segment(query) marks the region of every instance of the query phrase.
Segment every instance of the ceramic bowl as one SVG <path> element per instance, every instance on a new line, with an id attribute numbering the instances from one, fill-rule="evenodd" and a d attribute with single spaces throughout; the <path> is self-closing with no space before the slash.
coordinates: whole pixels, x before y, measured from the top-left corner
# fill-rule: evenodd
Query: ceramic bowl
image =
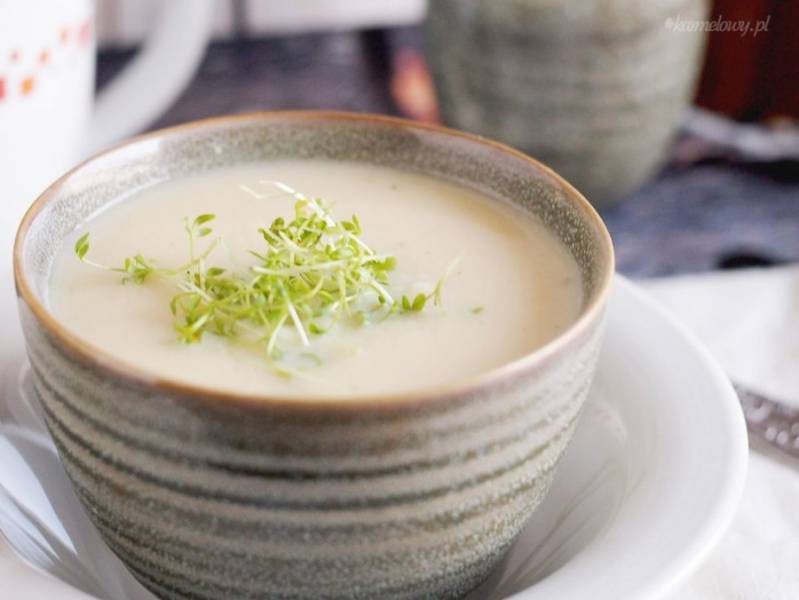
<path id="1" fill-rule="evenodd" d="M 581 0 L 511 0 L 490 2 L 481 0 L 438 0 L 431 2 L 426 23 L 427 54 L 434 75 L 442 116 L 448 124 L 506 142 L 546 162 L 569 180 L 597 206 L 610 206 L 638 188 L 664 163 L 686 109 L 690 105 L 701 69 L 706 33 L 699 25 L 709 17 L 709 0 Z"/>
<path id="2" fill-rule="evenodd" d="M 613 269 L 612 245 L 601 220 L 577 191 L 546 167 L 507 147 L 462 133 L 385 117 L 329 113 L 262 113 L 202 121 L 141 136 L 87 161 L 55 182 L 31 207 L 19 228 L 14 258 L 20 313 L 37 394 L 68 476 L 89 515 L 110 547 L 145 586 L 162 598 L 453 598 L 463 596 L 487 576 L 546 494 L 557 463 L 572 434 L 591 381 L 600 344 L 604 304 Z M 403 394 L 336 401 L 228 394 L 176 382 L 130 368 L 66 330 L 47 308 L 48 272 L 64 238 L 91 214 L 133 190 L 164 180 L 228 165 L 289 157 L 359 161 L 418 171 L 471 186 L 534 213 L 564 242 L 579 264 L 585 301 L 580 317 L 565 333 L 544 347 L 507 365 L 447 387 Z"/>

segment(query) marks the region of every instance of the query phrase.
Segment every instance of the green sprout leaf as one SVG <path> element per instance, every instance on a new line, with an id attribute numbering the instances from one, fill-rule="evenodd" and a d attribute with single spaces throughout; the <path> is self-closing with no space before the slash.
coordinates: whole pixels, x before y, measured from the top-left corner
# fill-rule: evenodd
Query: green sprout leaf
<path id="1" fill-rule="evenodd" d="M 417 312 L 423 310 L 427 300 L 427 295 L 420 293 L 414 299 L 411 305 L 411 310 Z"/>
<path id="2" fill-rule="evenodd" d="M 193 224 L 196 228 L 202 225 L 215 219 L 215 215 L 211 214 L 202 214 L 194 219 Z"/>
<path id="3" fill-rule="evenodd" d="M 89 233 L 87 232 L 82 236 L 78 239 L 74 247 L 75 252 L 79 259 L 83 260 L 88 252 L 90 247 L 88 240 L 89 238 Z"/>

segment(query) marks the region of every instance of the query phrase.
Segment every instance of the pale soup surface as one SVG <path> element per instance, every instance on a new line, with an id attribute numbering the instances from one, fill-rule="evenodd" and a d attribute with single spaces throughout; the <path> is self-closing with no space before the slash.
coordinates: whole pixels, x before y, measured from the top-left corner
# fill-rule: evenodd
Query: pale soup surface
<path id="1" fill-rule="evenodd" d="M 87 342 L 155 376 L 233 392 L 283 396 L 346 397 L 404 392 L 462 382 L 523 356 L 554 338 L 575 320 L 583 304 L 578 267 L 564 246 L 537 221 L 511 206 L 487 198 L 473 190 L 427 176 L 392 169 L 351 163 L 300 160 L 273 162 L 230 168 L 166 182 L 138 192 L 95 216 L 68 239 L 53 266 L 49 296 L 50 307 L 61 322 Z M 279 180 L 309 196 L 325 198 L 338 219 L 357 214 L 363 227 L 362 239 L 380 253 L 393 254 L 397 261 L 389 290 L 396 296 L 430 291 L 455 258 L 459 261 L 444 284 L 442 308 L 430 305 L 421 313 L 395 315 L 382 322 L 359 327 L 340 326 L 325 335 L 312 337 L 310 350 L 323 361 L 290 378 L 276 374 L 263 357 L 222 337 L 206 334 L 199 344 L 178 343 L 169 307 L 174 288 L 156 280 L 139 285 L 120 283 L 120 275 L 96 269 L 80 262 L 72 249 L 76 239 L 89 230 L 92 261 L 117 266 L 137 252 L 156 260 L 158 265 L 175 266 L 185 262 L 188 248 L 182 221 L 204 213 L 215 213 L 214 232 L 225 242 L 208 258 L 211 265 L 244 271 L 252 264 L 246 251 L 265 249 L 257 230 L 279 216 L 292 217 L 294 199 L 264 184 L 263 180 Z M 300 344 L 288 331 L 282 344 Z M 243 189 L 242 185 L 267 198 L 257 198 Z"/>

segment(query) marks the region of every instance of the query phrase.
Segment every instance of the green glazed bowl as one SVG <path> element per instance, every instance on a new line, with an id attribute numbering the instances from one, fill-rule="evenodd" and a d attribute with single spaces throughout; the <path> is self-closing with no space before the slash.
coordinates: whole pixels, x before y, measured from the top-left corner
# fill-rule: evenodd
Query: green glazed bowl
<path id="1" fill-rule="evenodd" d="M 569 441 L 591 381 L 600 342 L 603 308 L 613 270 L 612 246 L 607 231 L 589 204 L 568 184 L 544 166 L 507 147 L 457 132 L 385 117 L 314 112 L 253 114 L 202 121 L 141 136 L 88 160 L 55 182 L 30 208 L 17 234 L 14 264 L 20 312 L 37 393 L 66 471 L 89 515 L 111 548 L 146 587 L 162 598 L 218 599 L 223 598 L 457 598 L 477 586 L 502 556 L 548 490 L 557 463 Z M 586 299 L 581 316 L 564 334 L 544 347 L 505 366 L 447 387 L 404 394 L 337 401 L 226 394 L 140 373 L 67 331 L 47 308 L 49 269 L 65 237 L 90 215 L 133 189 L 217 167 L 286 157 L 335 159 L 393 166 L 456 181 L 513 202 L 536 215 L 564 241 L 579 264 Z"/>
<path id="2" fill-rule="evenodd" d="M 597 207 L 611 206 L 637 189 L 664 164 L 684 113 L 692 100 L 702 64 L 706 34 L 701 26 L 709 13 L 710 0 L 430 0 L 425 30 L 427 50 L 444 121 L 453 126 L 501 140 L 547 163 L 572 182 Z M 689 25 L 684 32 L 674 25 L 679 20 Z"/>

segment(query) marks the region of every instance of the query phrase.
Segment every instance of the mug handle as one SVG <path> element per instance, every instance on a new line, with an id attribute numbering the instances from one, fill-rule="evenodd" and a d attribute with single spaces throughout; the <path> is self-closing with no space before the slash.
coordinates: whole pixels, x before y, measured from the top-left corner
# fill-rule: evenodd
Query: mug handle
<path id="1" fill-rule="evenodd" d="M 133 134 L 147 127 L 174 101 L 191 79 L 202 58 L 211 29 L 215 4 L 214 0 L 171 0 L 160 4 L 162 8 L 152 31 L 149 35 L 137 57 L 124 69 L 122 73 L 107 85 L 97 99 L 89 130 L 87 153 L 93 153 L 118 140 Z"/>

